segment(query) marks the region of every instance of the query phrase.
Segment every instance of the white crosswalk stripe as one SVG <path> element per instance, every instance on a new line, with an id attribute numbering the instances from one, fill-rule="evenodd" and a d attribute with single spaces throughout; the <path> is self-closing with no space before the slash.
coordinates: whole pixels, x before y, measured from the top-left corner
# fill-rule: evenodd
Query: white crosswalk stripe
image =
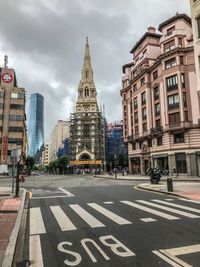
<path id="1" fill-rule="evenodd" d="M 154 209 L 149 208 L 135 203 L 128 201 L 120 201 L 120 202 L 130 206 L 150 213 L 169 220 L 175 220 L 180 218 L 170 215 L 169 215 L 165 213 L 158 211 L 157 211 Z"/>
<path id="2" fill-rule="evenodd" d="M 46 229 L 45 228 L 43 219 L 41 211 L 39 207 L 35 207 L 37 208 L 30 208 L 30 235 L 36 235 L 46 233 Z"/>
<path id="3" fill-rule="evenodd" d="M 62 231 L 68 231 L 75 230 L 77 229 L 64 212 L 59 206 L 50 206 L 50 208 L 54 216 Z"/>
<path id="4" fill-rule="evenodd" d="M 111 220 L 120 225 L 132 224 L 133 223 L 129 221 L 110 211 L 95 203 L 88 203 L 88 205 L 96 210 Z"/>
<path id="5" fill-rule="evenodd" d="M 190 211 L 195 212 L 200 214 L 200 210 L 198 209 L 193 208 L 177 204 L 171 203 L 170 203 L 163 201 L 155 199 L 151 201 L 153 201 L 159 203 L 164 204 L 175 207 Z"/>
<path id="6" fill-rule="evenodd" d="M 157 204 L 149 202 L 149 201 L 140 200 L 136 200 L 137 202 L 148 205 L 154 207 L 168 211 L 174 213 L 190 218 L 199 218 L 200 216 L 196 215 L 186 212 L 171 208 Z"/>
<path id="7" fill-rule="evenodd" d="M 100 227 L 104 227 L 106 226 L 102 223 L 89 213 L 77 204 L 72 204 L 74 205 L 69 205 L 84 221 L 90 225 L 90 227 L 95 228 Z"/>

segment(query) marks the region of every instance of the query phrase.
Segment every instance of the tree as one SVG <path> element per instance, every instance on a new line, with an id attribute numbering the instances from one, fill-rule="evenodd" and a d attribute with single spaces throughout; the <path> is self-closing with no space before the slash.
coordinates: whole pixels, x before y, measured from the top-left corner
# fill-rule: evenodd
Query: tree
<path id="1" fill-rule="evenodd" d="M 28 175 L 31 175 L 31 171 L 33 170 L 35 162 L 34 158 L 30 156 L 28 156 L 25 160 L 25 165 L 28 172 Z"/>
<path id="2" fill-rule="evenodd" d="M 69 162 L 69 160 L 67 156 L 63 156 L 59 157 L 57 161 L 58 161 L 58 165 L 59 171 L 60 174 L 64 174 L 67 166 Z"/>

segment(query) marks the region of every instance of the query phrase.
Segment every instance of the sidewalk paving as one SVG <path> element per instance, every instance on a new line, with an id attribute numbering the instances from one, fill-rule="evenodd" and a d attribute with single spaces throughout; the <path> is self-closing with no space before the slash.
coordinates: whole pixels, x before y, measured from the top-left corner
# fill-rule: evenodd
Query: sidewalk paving
<path id="1" fill-rule="evenodd" d="M 0 187 L 0 266 L 4 267 L 8 267 L 12 265 L 13 258 L 15 250 L 17 239 L 18 234 L 20 226 L 24 206 L 26 191 L 27 190 L 21 189 L 20 193 L 20 197 L 16 198 L 15 198 L 13 193 L 11 193 L 11 189 L 7 187 Z"/>

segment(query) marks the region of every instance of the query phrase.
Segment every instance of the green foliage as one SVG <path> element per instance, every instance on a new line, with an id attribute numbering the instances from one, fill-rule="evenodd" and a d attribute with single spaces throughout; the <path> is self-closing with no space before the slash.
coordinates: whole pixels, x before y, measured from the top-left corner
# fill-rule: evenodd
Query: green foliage
<path id="1" fill-rule="evenodd" d="M 31 174 L 31 172 L 34 168 L 35 161 L 33 157 L 29 156 L 25 159 L 25 165 L 29 175 Z"/>

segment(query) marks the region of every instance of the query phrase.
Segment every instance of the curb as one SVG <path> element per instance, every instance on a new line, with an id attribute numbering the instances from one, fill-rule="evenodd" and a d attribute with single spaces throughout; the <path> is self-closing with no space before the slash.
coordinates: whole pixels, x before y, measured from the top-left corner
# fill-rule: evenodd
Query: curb
<path id="1" fill-rule="evenodd" d="M 139 185 L 135 188 L 138 188 L 142 190 L 145 190 L 153 192 L 157 192 L 163 194 L 170 195 L 183 198 L 187 199 L 191 199 L 185 196 L 180 195 L 176 193 L 165 191 L 161 191 L 154 189 L 149 188 L 145 188 Z"/>
<path id="2" fill-rule="evenodd" d="M 15 225 L 12 231 L 11 236 L 10 236 L 8 245 L 6 249 L 6 250 L 2 263 L 2 267 L 10 267 L 12 266 L 13 258 L 15 251 L 15 249 L 17 241 L 19 231 L 22 217 L 23 213 L 26 196 L 27 189 L 21 189 L 23 190 L 22 197 L 19 210 L 15 224 Z"/>

